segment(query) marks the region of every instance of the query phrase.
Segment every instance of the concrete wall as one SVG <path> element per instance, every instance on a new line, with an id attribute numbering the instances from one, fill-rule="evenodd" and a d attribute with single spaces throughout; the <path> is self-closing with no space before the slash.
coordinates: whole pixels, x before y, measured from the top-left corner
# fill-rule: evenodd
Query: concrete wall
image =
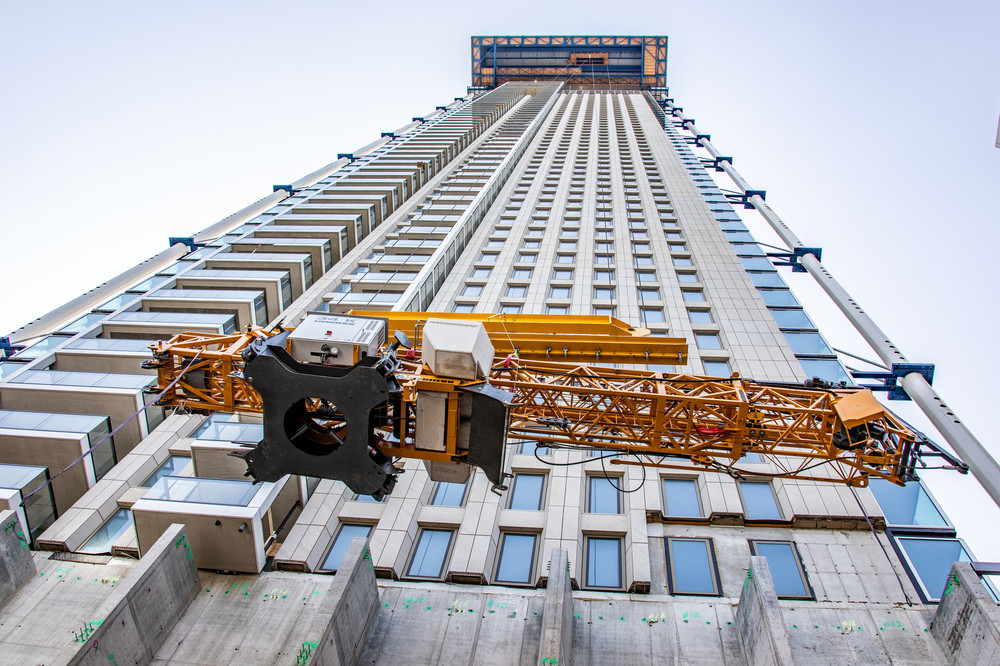
<path id="1" fill-rule="evenodd" d="M 80 647 L 69 663 L 74 665 L 141 664 L 149 663 L 167 635 L 198 593 L 200 584 L 184 525 L 170 525 L 153 547 L 104 602 L 97 616 L 104 619 L 94 632 Z"/>
<path id="2" fill-rule="evenodd" d="M 35 567 L 29 547 L 30 538 L 14 511 L 0 511 L 0 559 L 0 607 L 15 594 L 19 588 L 35 574 Z"/>
<path id="3" fill-rule="evenodd" d="M 966 562 L 956 562 L 953 566 L 948 581 L 932 623 L 931 632 L 953 664 L 1000 664 L 1000 608 L 990 595 L 970 564 Z"/>
<path id="4" fill-rule="evenodd" d="M 573 633 L 573 600 L 570 574 L 569 553 L 564 549 L 557 549 L 552 552 L 548 570 L 545 600 L 543 612 L 538 660 L 538 664 L 561 664 L 568 665 L 572 663 Z"/>
<path id="5" fill-rule="evenodd" d="M 347 666 L 357 662 L 365 645 L 374 616 L 379 605 L 379 594 L 366 539 L 354 539 L 348 549 L 328 591 L 326 599 L 320 609 L 320 613 L 329 615 L 329 622 L 310 663 L 323 666 Z"/>
<path id="6" fill-rule="evenodd" d="M 770 572 L 765 558 L 755 556 L 751 557 L 736 616 L 736 625 L 745 658 L 748 663 L 764 666 L 790 666 L 794 664 L 788 633 L 785 628 Z"/>

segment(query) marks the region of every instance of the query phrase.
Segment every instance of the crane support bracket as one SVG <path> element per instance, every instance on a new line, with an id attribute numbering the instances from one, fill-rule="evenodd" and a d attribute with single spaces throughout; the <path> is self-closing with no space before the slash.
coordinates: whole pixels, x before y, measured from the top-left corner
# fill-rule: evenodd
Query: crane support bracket
<path id="1" fill-rule="evenodd" d="M 889 400 L 910 400 L 901 383 L 902 378 L 914 372 L 921 374 L 929 384 L 933 383 L 935 364 L 928 364 L 901 363 L 892 365 L 890 372 L 864 371 L 851 371 L 853 379 L 873 379 L 882 383 L 871 385 L 862 386 L 872 391 L 887 391 Z"/>
<path id="2" fill-rule="evenodd" d="M 293 188 L 292 185 L 279 185 L 277 184 L 272 186 L 274 192 L 278 192 L 279 190 L 283 190 L 287 192 L 289 196 L 293 196 L 299 192 L 300 190 Z"/>
<path id="3" fill-rule="evenodd" d="M 766 256 L 770 258 L 775 266 L 784 267 L 791 267 L 793 272 L 806 272 L 806 268 L 800 263 L 800 259 L 804 256 L 808 254 L 815 256 L 817 260 L 822 261 L 822 248 L 814 247 L 796 247 L 790 252 L 785 252 L 767 253 Z"/>
<path id="4" fill-rule="evenodd" d="M 205 247 L 205 243 L 197 243 L 193 237 L 168 237 L 168 246 L 172 246 L 176 244 L 181 243 L 185 245 L 189 248 L 189 252 L 192 252 L 200 248 Z"/>
<path id="5" fill-rule="evenodd" d="M 11 344 L 9 337 L 0 337 L 0 359 L 9 358 L 25 347 L 23 346 Z"/>

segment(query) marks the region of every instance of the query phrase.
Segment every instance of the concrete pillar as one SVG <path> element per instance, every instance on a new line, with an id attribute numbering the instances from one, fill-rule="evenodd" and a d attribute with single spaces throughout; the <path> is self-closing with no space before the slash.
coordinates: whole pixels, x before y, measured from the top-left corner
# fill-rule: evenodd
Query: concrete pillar
<path id="1" fill-rule="evenodd" d="M 741 643 L 746 662 L 760 666 L 794 666 L 789 638 L 781 613 L 773 583 L 765 557 L 751 556 L 750 563 L 736 613 L 736 631 Z"/>
<path id="2" fill-rule="evenodd" d="M 102 605 L 96 616 L 102 618 L 95 631 L 70 660 L 70 665 L 147 664 L 198 593 L 200 583 L 184 525 L 172 524 L 141 559 L 134 569 L 125 576 L 114 591 Z"/>
<path id="3" fill-rule="evenodd" d="M 572 661 L 573 627 L 573 602 L 568 551 L 564 549 L 558 548 L 552 551 L 547 581 L 543 611 L 538 664 L 543 665 L 559 664 L 561 666 L 569 666 Z"/>
<path id="4" fill-rule="evenodd" d="M 953 566 L 932 623 L 931 632 L 952 664 L 1000 664 L 1000 609 L 968 562 L 955 562 Z"/>
<path id="5" fill-rule="evenodd" d="M 367 539 L 355 538 L 349 546 L 326 594 L 320 613 L 331 615 L 326 629 L 309 662 L 310 666 L 346 666 L 355 664 L 365 646 L 369 631 L 379 605 L 379 595 Z"/>
<path id="6" fill-rule="evenodd" d="M 0 607 L 13 596 L 20 587 L 35 574 L 35 567 L 29 545 L 30 540 L 14 511 L 7 510 L 0 512 L 0 578 Z"/>

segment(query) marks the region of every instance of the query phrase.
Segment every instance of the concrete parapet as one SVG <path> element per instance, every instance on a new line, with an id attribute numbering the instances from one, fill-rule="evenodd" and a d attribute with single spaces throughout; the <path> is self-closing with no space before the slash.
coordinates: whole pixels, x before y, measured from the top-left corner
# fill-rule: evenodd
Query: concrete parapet
<path id="1" fill-rule="evenodd" d="M 364 648 L 369 631 L 379 605 L 379 593 L 366 538 L 355 538 L 349 546 L 329 588 L 319 613 L 331 615 L 322 639 L 318 643 L 308 663 L 312 666 L 346 666 L 355 664 Z"/>
<path id="2" fill-rule="evenodd" d="M 74 665 L 139 664 L 149 663 L 158 648 L 197 594 L 200 584 L 184 525 L 173 524 L 164 533 L 139 563 L 124 579 L 112 595 L 103 603 L 97 616 L 103 618 L 69 663 Z"/>
<path id="3" fill-rule="evenodd" d="M 735 617 L 736 632 L 739 637 L 747 663 L 759 665 L 794 665 L 789 637 L 782 616 L 771 575 L 765 557 L 751 556 L 749 566 Z"/>
<path id="4" fill-rule="evenodd" d="M 7 510 L 0 512 L 0 568 L 0 607 L 27 581 L 32 578 L 36 570 L 29 545 L 29 538 L 14 511 Z"/>
<path id="5" fill-rule="evenodd" d="M 931 632 L 951 663 L 960 664 L 995 664 L 1000 662 L 1000 610 L 969 562 L 955 562 L 953 566 L 932 623 Z"/>
<path id="6" fill-rule="evenodd" d="M 538 663 L 547 665 L 551 664 L 570 665 L 572 658 L 573 634 L 573 602 L 568 553 L 566 549 L 557 548 L 552 551 L 547 581 L 543 612 Z"/>

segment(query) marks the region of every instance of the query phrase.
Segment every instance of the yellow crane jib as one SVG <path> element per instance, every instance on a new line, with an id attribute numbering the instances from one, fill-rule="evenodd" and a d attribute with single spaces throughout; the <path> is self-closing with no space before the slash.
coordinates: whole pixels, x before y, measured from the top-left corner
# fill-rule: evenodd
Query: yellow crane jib
<path id="1" fill-rule="evenodd" d="M 806 478 L 864 486 L 872 475 L 901 484 L 913 476 L 925 439 L 881 406 L 868 390 L 819 388 L 640 370 L 550 360 L 564 336 L 585 338 L 590 350 L 615 349 L 613 341 L 652 343 L 650 358 L 659 360 L 670 339 L 647 336 L 617 319 L 602 317 L 551 317 L 529 316 L 500 320 L 497 316 L 366 312 L 365 316 L 311 313 L 293 330 L 248 329 L 245 333 L 227 336 L 186 333 L 151 346 L 154 358 L 145 364 L 159 372 L 149 391 L 161 393 L 160 404 L 210 410 L 264 412 L 264 437 L 261 445 L 241 451 L 253 479 L 273 481 L 288 473 L 342 480 L 357 493 L 379 497 L 390 492 L 399 473 L 395 458 L 422 458 L 435 481 L 464 481 L 473 466 L 482 468 L 495 487 L 503 487 L 507 437 L 553 446 L 606 450 L 621 456 L 612 463 L 724 471 L 737 476 L 752 473 L 734 466 L 746 453 L 761 453 L 778 468 L 769 475 Z M 388 332 L 397 325 L 396 341 L 389 343 Z M 647 359 L 644 353 L 628 359 L 634 363 Z"/>

